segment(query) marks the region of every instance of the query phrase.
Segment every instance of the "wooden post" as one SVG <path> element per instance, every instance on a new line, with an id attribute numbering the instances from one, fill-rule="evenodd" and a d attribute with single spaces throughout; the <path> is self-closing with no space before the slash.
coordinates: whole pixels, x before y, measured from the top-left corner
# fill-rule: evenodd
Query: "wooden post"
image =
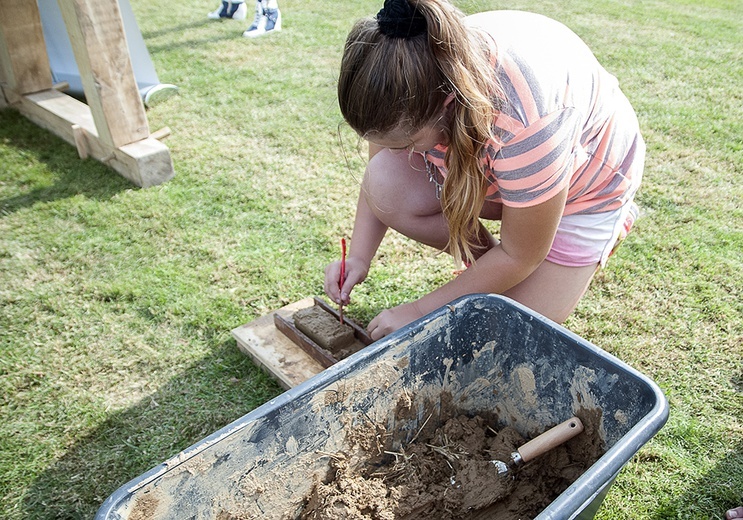
<path id="1" fill-rule="evenodd" d="M 21 95 L 51 88 L 52 80 L 39 12 L 35 1 L 23 0 L 0 0 L 0 78 L 5 96 L 9 103 L 17 102 Z"/>
<path id="2" fill-rule="evenodd" d="M 57 0 L 68 32 L 79 71 L 87 103 L 90 107 L 99 137 L 105 143 L 115 148 L 149 137 L 149 129 L 143 104 L 133 72 L 118 1 L 82 0 Z"/>

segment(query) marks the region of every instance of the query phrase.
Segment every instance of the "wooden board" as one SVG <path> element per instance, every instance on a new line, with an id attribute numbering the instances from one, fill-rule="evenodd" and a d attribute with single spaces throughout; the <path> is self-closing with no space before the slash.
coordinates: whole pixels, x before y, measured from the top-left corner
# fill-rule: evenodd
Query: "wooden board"
<path id="1" fill-rule="evenodd" d="M 20 97 L 20 102 L 13 106 L 27 118 L 39 126 L 52 132 L 77 148 L 81 157 L 89 156 L 104 163 L 140 187 L 149 187 L 163 183 L 174 176 L 174 169 L 169 151 L 166 145 L 151 137 L 114 149 L 100 140 L 90 108 L 84 103 L 63 93 L 51 89 Z"/>
<path id="2" fill-rule="evenodd" d="M 297 311 L 317 305 L 324 311 L 339 319 L 338 311 L 319 298 L 308 297 L 263 316 L 247 324 L 232 330 L 232 335 L 236 338 L 239 349 L 250 357 L 260 366 L 277 379 L 282 386 L 287 389 L 296 386 L 337 362 L 330 352 L 323 349 L 293 325 L 293 314 Z M 360 350 L 374 342 L 364 329 L 350 319 L 346 319 L 346 323 L 354 329 L 356 350 Z"/>
<path id="3" fill-rule="evenodd" d="M 249 356 L 260 366 L 279 381 L 284 388 L 289 389 L 301 383 L 322 371 L 323 367 L 308 354 L 277 329 L 274 324 L 274 312 L 286 319 L 290 319 L 294 312 L 314 305 L 314 300 L 310 297 L 288 305 L 278 310 L 263 316 L 249 323 L 232 330 L 232 335 L 236 338 L 238 347 L 243 352 Z"/>

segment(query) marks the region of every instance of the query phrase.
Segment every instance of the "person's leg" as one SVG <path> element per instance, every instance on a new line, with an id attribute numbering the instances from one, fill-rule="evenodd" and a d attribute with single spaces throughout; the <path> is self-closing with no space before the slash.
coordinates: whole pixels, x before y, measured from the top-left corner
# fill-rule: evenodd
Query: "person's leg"
<path id="1" fill-rule="evenodd" d="M 256 15 L 253 23 L 243 34 L 243 36 L 252 38 L 264 35 L 276 31 L 280 31 L 282 27 L 281 17 L 281 13 L 279 9 L 277 0 L 257 0 L 256 7 Z"/>
<path id="2" fill-rule="evenodd" d="M 562 323 L 572 312 L 587 289 L 597 269 L 597 265 L 591 265 L 579 267 L 567 267 L 545 260 L 529 277 L 514 287 L 505 292 L 504 295 L 515 300 L 520 303 L 558 323 Z"/>
<path id="3" fill-rule="evenodd" d="M 509 290 L 505 294 L 557 322 L 561 323 L 570 315 L 585 292 L 599 266 L 604 264 L 610 254 L 629 232 L 636 217 L 636 206 L 630 201 L 627 205 L 616 210 L 597 214 L 587 214 L 563 216 L 558 227 L 551 249 L 546 259 L 535 272 L 518 285 Z"/>
<path id="4" fill-rule="evenodd" d="M 280 31 L 282 23 L 281 17 L 281 13 L 279 9 L 277 0 L 268 0 L 268 2 L 265 13 L 267 19 L 265 28 L 266 32 L 275 31 Z"/>
<path id="5" fill-rule="evenodd" d="M 370 208 L 377 218 L 387 226 L 416 241 L 445 252 L 449 238 L 449 232 L 437 193 L 436 184 L 430 180 L 424 161 L 419 154 L 410 154 L 406 151 L 392 151 L 385 148 L 370 160 L 362 186 L 362 191 Z M 478 241 L 483 246 L 473 252 L 476 258 L 499 242 L 481 225 Z M 501 205 L 489 203 L 483 209 L 481 217 L 491 219 L 500 219 Z"/>
<path id="6" fill-rule="evenodd" d="M 263 10 L 262 0 L 256 0 L 255 4 L 254 19 L 252 23 L 246 31 L 246 32 L 253 31 L 257 30 L 261 24 L 261 22 L 264 16 Z"/>
<path id="7" fill-rule="evenodd" d="M 237 0 L 225 1 L 227 0 L 221 2 L 221 6 L 214 11 L 208 14 L 208 18 L 213 19 L 227 18 L 237 20 L 241 20 L 245 19 L 247 12 L 247 7 L 243 0 Z"/>
<path id="8" fill-rule="evenodd" d="M 448 242 L 448 231 L 439 200 L 436 197 L 435 185 L 429 181 L 424 162 L 419 154 L 410 154 L 406 151 L 392 151 L 385 149 L 375 155 L 368 164 L 362 186 L 362 193 L 375 216 L 387 226 L 414 240 L 440 250 L 444 249 Z"/>

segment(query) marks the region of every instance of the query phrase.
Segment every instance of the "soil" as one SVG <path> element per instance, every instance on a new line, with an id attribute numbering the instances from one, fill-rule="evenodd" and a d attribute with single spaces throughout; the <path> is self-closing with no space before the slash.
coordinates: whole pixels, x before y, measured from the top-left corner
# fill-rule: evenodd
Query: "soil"
<path id="1" fill-rule="evenodd" d="M 539 458 L 503 476 L 499 476 L 492 460 L 509 460 L 510 454 L 527 441 L 513 428 L 508 426 L 497 431 L 488 424 L 493 422 L 479 416 L 456 415 L 431 432 L 424 425 L 416 438 L 395 453 L 383 447 L 385 434 L 379 425 L 360 427 L 349 435 L 355 447 L 347 452 L 329 454 L 330 469 L 325 480 L 316 483 L 307 499 L 301 516 L 302 520 L 406 520 L 434 518 L 444 520 L 479 518 L 517 519 L 532 518 L 546 507 L 601 456 L 604 450 L 598 432 L 601 410 L 583 410 L 577 413 L 584 424 L 584 432 Z"/>

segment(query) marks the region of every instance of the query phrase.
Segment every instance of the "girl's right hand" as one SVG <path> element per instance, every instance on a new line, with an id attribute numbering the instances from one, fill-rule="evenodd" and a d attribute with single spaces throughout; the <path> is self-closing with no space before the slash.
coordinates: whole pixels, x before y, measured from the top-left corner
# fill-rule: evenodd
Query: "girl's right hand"
<path id="1" fill-rule="evenodd" d="M 368 274 L 369 266 L 366 262 L 350 255 L 346 260 L 345 269 L 345 280 L 340 285 L 340 261 L 336 261 L 325 267 L 325 276 L 324 289 L 329 298 L 337 304 L 343 304 L 345 305 L 350 303 L 350 294 L 354 286 L 363 281 Z"/>

